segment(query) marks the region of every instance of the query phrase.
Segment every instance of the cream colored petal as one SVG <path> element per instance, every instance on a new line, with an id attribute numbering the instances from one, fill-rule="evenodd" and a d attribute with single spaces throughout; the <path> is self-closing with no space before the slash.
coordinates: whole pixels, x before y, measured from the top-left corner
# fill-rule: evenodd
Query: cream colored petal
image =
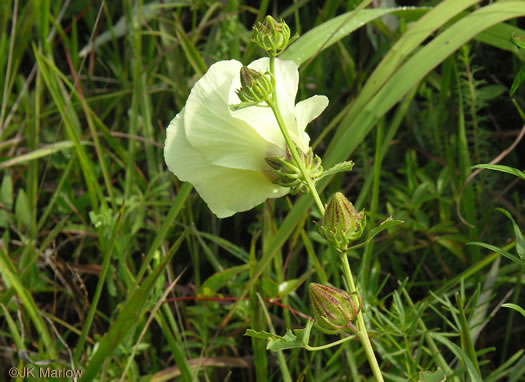
<path id="1" fill-rule="evenodd" d="M 184 108 L 171 122 L 167 130 L 167 136 L 164 149 L 165 160 L 170 170 L 181 180 L 186 181 L 192 184 L 213 213 L 222 218 L 227 217 L 239 212 L 248 210 L 262 203 L 269 198 L 275 198 L 285 195 L 289 190 L 274 184 L 267 178 L 263 172 L 247 170 L 227 168 L 212 164 L 191 145 L 186 136 L 184 126 L 184 120 L 187 112 Z"/>
<path id="2" fill-rule="evenodd" d="M 219 170 L 209 180 L 206 184 L 199 187 L 195 186 L 201 196 L 216 215 L 221 218 L 229 217 L 238 212 L 247 211 L 263 203 L 266 199 L 273 198 L 277 198 L 286 195 L 289 191 L 289 189 L 281 187 L 270 182 L 269 180 L 263 173 L 249 170 L 244 170 L 225 168 L 218 168 Z"/>
<path id="3" fill-rule="evenodd" d="M 275 59 L 275 76 L 279 108 L 284 120 L 285 125 L 293 140 L 299 144 L 297 124 L 295 118 L 295 101 L 298 85 L 298 66 L 292 61 L 286 61 Z M 269 107 L 250 107 L 230 112 L 234 117 L 240 119 L 254 127 L 265 139 L 281 148 L 281 151 L 273 153 L 272 155 L 279 156 L 284 154 L 285 146 L 285 142 L 273 112 Z M 261 58 L 249 64 L 248 67 L 262 73 L 269 72 L 269 58 Z M 236 76 L 233 80 L 229 96 L 230 104 L 238 104 L 240 101 L 235 91 L 240 88 L 240 76 Z"/>
<path id="4" fill-rule="evenodd" d="M 309 137 L 305 131 L 306 127 L 309 123 L 320 115 L 325 109 L 328 105 L 329 101 L 326 96 L 316 95 L 309 98 L 298 103 L 295 107 L 295 113 L 297 122 L 298 132 L 299 137 L 306 143 L 307 147 L 309 143 Z"/>
<path id="5" fill-rule="evenodd" d="M 273 143 L 269 142 L 260 135 L 254 127 L 244 121 L 231 116 L 229 106 L 229 93 L 233 79 L 239 77 L 241 65 L 237 60 L 218 62 L 211 66 L 205 75 L 196 83 L 191 92 L 186 105 L 184 123 L 186 136 L 191 145 L 211 163 L 225 167 L 253 170 L 259 170 L 269 168 L 263 159 L 278 150 Z"/>
<path id="6" fill-rule="evenodd" d="M 285 142 L 282 134 L 280 130 L 273 112 L 270 107 L 261 105 L 257 106 L 252 106 L 233 111 L 230 111 L 232 117 L 253 127 L 258 133 L 262 137 L 267 141 L 273 144 L 278 150 L 270 155 L 273 156 L 279 156 L 285 152 Z M 241 87 L 239 78 L 235 78 L 230 89 L 230 97 L 229 95 L 230 104 L 239 104 L 240 100 L 235 91 Z"/>
<path id="7" fill-rule="evenodd" d="M 295 99 L 297 94 L 299 78 L 298 66 L 292 61 L 282 60 L 276 59 L 275 66 L 275 70 L 277 93 L 279 107 L 289 133 L 293 141 L 305 152 L 308 150 L 309 136 L 307 141 L 303 138 L 304 132 L 299 132 L 295 115 Z"/>
<path id="8" fill-rule="evenodd" d="M 292 61 L 275 59 L 275 70 L 276 88 L 279 107 L 289 131 L 293 135 L 297 134 L 296 124 L 294 115 L 295 109 L 295 101 L 298 89 L 299 77 L 298 66 Z"/>

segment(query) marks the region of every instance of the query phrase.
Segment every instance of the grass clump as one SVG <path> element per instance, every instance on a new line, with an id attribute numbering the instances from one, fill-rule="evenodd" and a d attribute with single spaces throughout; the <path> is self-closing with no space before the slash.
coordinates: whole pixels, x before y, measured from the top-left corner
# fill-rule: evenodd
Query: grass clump
<path id="1" fill-rule="evenodd" d="M 243 336 L 247 329 L 284 336 L 286 329 L 303 329 L 312 315 L 306 286 L 312 281 L 344 289 L 346 278 L 338 264 L 339 255 L 317 231 L 322 212 L 309 195 L 287 196 L 226 219 L 217 219 L 188 183 L 181 182 L 166 169 L 163 152 L 167 124 L 184 106 L 192 87 L 215 61 L 235 59 L 247 64 L 263 55 L 250 43 L 252 26 L 270 13 L 303 35 L 279 57 L 300 64 L 300 82 L 296 102 L 320 93 L 331 99 L 327 110 L 307 127 L 311 143 L 326 169 L 346 159 L 356 162 L 353 172 L 323 177 L 316 186 L 323 201 L 339 190 L 368 216 L 365 235 L 390 216 L 405 223 L 389 226 L 364 247 L 350 249 L 349 256 L 362 303 L 363 318 L 384 379 L 393 381 L 424 380 L 519 381 L 525 373 L 522 287 L 524 270 L 522 151 L 524 87 L 509 91 L 523 64 L 524 52 L 511 40 L 523 35 L 523 1 L 489 2 L 460 0 L 398 2 L 399 8 L 378 7 L 380 2 L 245 2 L 225 1 L 65 2 L 8 0 L 0 3 L 0 244 L 0 347 L 0 371 L 26 368 L 81 371 L 83 380 L 303 380 L 316 381 L 373 379 L 364 349 L 358 341 L 347 341 L 337 347 L 313 352 L 298 348 L 270 353 L 264 340 Z M 308 344 L 313 348 L 338 339 L 313 329 Z"/>

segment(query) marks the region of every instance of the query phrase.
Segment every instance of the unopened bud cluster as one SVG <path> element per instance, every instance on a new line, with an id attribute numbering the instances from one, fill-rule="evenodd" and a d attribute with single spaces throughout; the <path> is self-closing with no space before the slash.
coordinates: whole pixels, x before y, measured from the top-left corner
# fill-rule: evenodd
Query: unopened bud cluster
<path id="1" fill-rule="evenodd" d="M 357 212 L 351 202 L 341 193 L 337 192 L 327 206 L 319 227 L 319 231 L 322 236 L 333 244 L 336 249 L 340 252 L 345 252 L 348 248 L 349 243 L 360 238 L 364 230 L 366 223 L 366 218 L 363 211 Z"/>
<path id="2" fill-rule="evenodd" d="M 315 283 L 309 284 L 309 293 L 315 320 L 321 330 L 329 334 L 336 334 L 342 330 L 347 330 L 354 333 L 356 330 L 351 321 L 355 320 L 361 308 L 361 304 L 357 306 L 350 295 L 344 291 L 333 287 Z"/>
<path id="3" fill-rule="evenodd" d="M 290 194 L 296 194 L 302 191 L 306 191 L 306 180 L 300 169 L 291 156 L 288 151 L 286 157 L 266 157 L 265 160 L 272 168 L 277 177 L 273 182 L 284 187 L 290 188 Z M 300 159 L 304 165 L 307 176 L 315 182 L 323 173 L 321 158 L 313 153 L 312 147 L 311 149 L 310 147 L 307 153 L 303 153 L 302 150 L 298 149 Z"/>
<path id="4" fill-rule="evenodd" d="M 294 36 L 290 39 L 290 30 L 286 23 L 282 20 L 278 22 L 270 16 L 266 16 L 263 22 L 258 24 L 253 27 L 254 31 L 253 41 L 263 49 L 269 56 L 277 56 L 283 52 L 289 44 L 296 40 L 299 36 Z"/>
<path id="5" fill-rule="evenodd" d="M 242 67 L 240 74 L 241 88 L 236 91 L 239 98 L 242 102 L 256 104 L 264 101 L 272 94 L 273 88 L 271 74 L 267 73 L 264 74 L 247 67 Z"/>

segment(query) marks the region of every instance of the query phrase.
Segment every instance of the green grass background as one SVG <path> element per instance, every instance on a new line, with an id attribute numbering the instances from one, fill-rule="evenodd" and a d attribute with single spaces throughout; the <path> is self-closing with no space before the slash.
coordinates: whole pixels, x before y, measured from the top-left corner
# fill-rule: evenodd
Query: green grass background
<path id="1" fill-rule="evenodd" d="M 224 220 L 216 219 L 189 184 L 180 183 L 166 168 L 162 153 L 167 124 L 184 105 L 191 88 L 213 62 L 234 58 L 246 64 L 263 55 L 250 41 L 252 25 L 268 14 L 282 18 L 302 37 L 281 56 L 301 65 L 298 101 L 320 93 L 331 99 L 328 109 L 307 128 L 314 147 L 326 168 L 349 158 L 357 163 L 352 172 L 323 179 L 317 186 L 324 200 L 341 190 L 359 209 L 366 209 L 370 229 L 390 215 L 406 223 L 383 232 L 368 247 L 354 251 L 351 262 L 363 300 L 363 306 L 373 345 L 386 381 L 440 380 L 439 375 L 419 374 L 440 369 L 450 381 L 522 381 L 525 374 L 525 317 L 502 303 L 524 305 L 523 225 L 524 197 L 523 180 L 508 173 L 487 170 L 473 174 L 472 164 L 492 163 L 523 169 L 524 88 L 519 88 L 511 99 L 508 91 L 524 64 L 525 53 L 512 43 L 513 35 L 524 38 L 525 2 L 460 0 L 383 2 L 379 1 L 171 1 L 5 0 L 0 3 L 0 295 L 0 380 L 9 380 L 9 367 L 45 367 L 83 370 L 83 380 L 280 381 L 373 380 L 364 352 L 357 341 L 316 353 L 298 349 L 273 353 L 266 350 L 266 342 L 242 336 L 247 328 L 284 334 L 287 328 L 304 328 L 310 309 L 305 286 L 312 280 L 344 288 L 336 254 L 315 230 L 320 217 L 309 196 L 287 197 Z M 319 345 L 338 339 L 314 331 L 310 344 Z M 495 208 L 505 208 L 513 221 Z"/>

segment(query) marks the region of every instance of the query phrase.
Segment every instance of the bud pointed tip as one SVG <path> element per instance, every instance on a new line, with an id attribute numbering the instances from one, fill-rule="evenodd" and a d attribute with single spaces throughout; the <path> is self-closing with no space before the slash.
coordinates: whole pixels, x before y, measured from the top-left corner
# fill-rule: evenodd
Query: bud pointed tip
<path id="1" fill-rule="evenodd" d="M 250 106 L 263 102 L 268 101 L 273 91 L 273 83 L 270 77 L 271 75 L 264 74 L 245 66 L 243 66 L 240 71 L 240 76 L 241 88 L 235 91 L 239 98 L 243 103 L 250 104 Z"/>
<path id="2" fill-rule="evenodd" d="M 308 288 L 314 316 L 319 327 L 324 331 L 335 334 L 346 328 L 352 329 L 351 320 L 355 319 L 360 309 L 360 306 L 356 308 L 356 305 L 348 293 L 342 290 L 333 287 L 315 283 L 310 283 Z"/>
<path id="3" fill-rule="evenodd" d="M 325 213 L 321 221 L 320 228 L 320 234 L 334 245 L 338 251 L 342 252 L 346 251 L 350 242 L 358 239 L 362 234 L 364 230 L 365 220 L 363 211 L 358 212 L 350 201 L 341 193 L 336 192 L 326 207 Z"/>

